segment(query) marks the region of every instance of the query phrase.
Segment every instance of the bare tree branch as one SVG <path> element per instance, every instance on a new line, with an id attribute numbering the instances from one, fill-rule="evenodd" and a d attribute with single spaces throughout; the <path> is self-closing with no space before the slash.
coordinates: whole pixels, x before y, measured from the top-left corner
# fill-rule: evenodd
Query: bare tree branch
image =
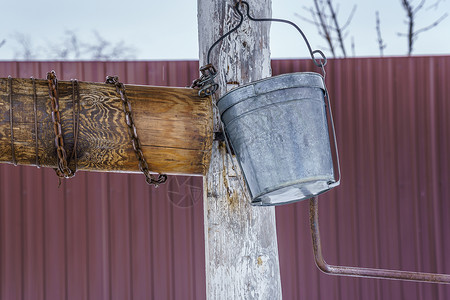
<path id="1" fill-rule="evenodd" d="M 50 46 L 46 48 L 48 48 L 48 53 L 55 59 L 61 60 L 80 59 L 81 55 L 81 45 L 79 39 L 77 35 L 74 31 L 70 30 L 65 30 L 64 37 L 60 39 L 61 43 L 47 42 Z"/>
<path id="2" fill-rule="evenodd" d="M 349 32 L 345 32 L 343 36 L 344 41 L 349 35 Z"/>
<path id="3" fill-rule="evenodd" d="M 345 29 L 350 25 L 351 21 L 353 18 L 357 8 L 357 5 L 354 5 L 351 12 L 350 13 L 349 17 L 347 19 L 346 23 L 341 27 L 343 31 Z M 336 15 L 338 14 L 336 11 Z"/>
<path id="4" fill-rule="evenodd" d="M 74 31 L 66 31 L 66 35 L 67 33 L 69 36 L 69 44 L 73 50 L 75 58 L 75 59 L 79 59 L 81 54 L 80 46 L 81 48 L 81 46 L 78 38 Z"/>
<path id="5" fill-rule="evenodd" d="M 439 25 L 449 14 L 446 13 L 437 19 L 431 24 L 425 27 L 418 30 L 414 30 L 415 22 L 416 22 L 417 14 L 425 7 L 426 0 L 421 0 L 419 4 L 415 7 L 411 4 L 413 0 L 401 0 L 402 6 L 406 13 L 407 19 L 406 21 L 408 29 L 406 34 L 398 33 L 399 36 L 404 36 L 406 35 L 408 44 L 408 55 L 412 54 L 414 42 L 418 39 L 418 35 L 435 27 Z M 437 0 L 432 6 L 437 8 L 440 1 L 441 0 Z"/>
<path id="6" fill-rule="evenodd" d="M 314 0 L 315 10 L 315 14 L 318 18 L 320 22 L 320 26 L 322 30 L 324 38 L 327 40 L 330 50 L 332 53 L 333 57 L 336 57 L 335 53 L 334 46 L 332 42 L 329 27 L 326 22 L 322 12 L 324 12 L 323 7 L 319 7 L 319 2 L 318 0 Z"/>
<path id="7" fill-rule="evenodd" d="M 425 0 L 421 0 L 421 1 L 413 10 L 414 15 L 416 13 L 424 6 L 425 2 Z"/>
<path id="8" fill-rule="evenodd" d="M 36 48 L 34 47 L 30 37 L 29 36 L 22 33 L 17 32 L 13 35 L 13 39 L 19 44 L 19 49 L 15 49 L 15 57 L 18 59 L 28 60 L 32 60 L 36 58 Z"/>
<path id="9" fill-rule="evenodd" d="M 383 51 L 386 47 L 386 45 L 383 41 L 381 34 L 380 20 L 379 15 L 379 11 L 376 11 L 376 24 L 377 38 L 380 54 L 380 56 L 383 56 Z"/>
<path id="10" fill-rule="evenodd" d="M 351 37 L 351 42 L 352 56 L 355 57 L 355 47 L 354 36 Z"/>
<path id="11" fill-rule="evenodd" d="M 0 43 L 0 47 L 2 47 L 6 42 L 6 41 L 4 38 Z"/>
<path id="12" fill-rule="evenodd" d="M 331 27 L 325 22 L 328 18 L 323 11 L 323 7 L 322 0 L 314 0 L 315 7 L 303 7 L 304 10 L 308 12 L 312 16 L 312 20 L 305 17 L 299 14 L 294 14 L 306 22 L 316 26 L 318 31 L 318 34 L 327 41 L 329 50 L 332 52 L 333 57 L 335 57 L 334 45 L 332 40 L 331 33 Z"/>
<path id="13" fill-rule="evenodd" d="M 81 45 L 85 50 L 84 52 L 89 55 L 90 58 L 96 60 L 104 60 L 125 59 L 129 59 L 134 57 L 134 53 L 136 52 L 135 48 L 125 45 L 124 41 L 120 41 L 115 44 L 113 44 L 105 39 L 96 31 L 93 31 L 94 35 L 96 39 L 96 43 L 82 43 Z"/>
<path id="14" fill-rule="evenodd" d="M 109 59 L 109 55 L 105 54 L 106 48 L 110 46 L 110 42 L 106 41 L 95 29 L 93 32 L 96 38 L 96 43 L 92 44 L 84 44 L 85 48 L 87 49 L 86 52 L 91 53 L 91 58 L 97 60 L 105 60 Z"/>
<path id="15" fill-rule="evenodd" d="M 101 60 L 112 60 L 121 59 L 121 60 L 133 58 L 136 49 L 127 45 L 123 40 L 116 43 L 109 41 L 104 38 L 96 31 L 93 32 L 95 38 L 93 43 L 91 39 L 82 36 L 82 39 L 75 31 L 67 30 L 62 37 L 56 41 L 45 41 L 44 47 L 34 47 L 30 37 L 21 33 L 17 33 L 12 37 L 17 42 L 19 46 L 14 56 L 18 59 L 30 60 L 35 59 L 43 54 L 47 57 L 58 60 L 88 59 Z M 3 45 L 0 41 L 0 47 Z"/>
<path id="16" fill-rule="evenodd" d="M 414 34 L 417 35 L 422 32 L 428 31 L 429 30 L 435 27 L 441 22 L 448 16 L 448 13 L 443 14 L 441 17 L 431 24 L 423 28 L 417 30 Z"/>
<path id="17" fill-rule="evenodd" d="M 436 9 L 438 8 L 440 3 L 441 3 L 441 0 L 437 0 L 436 2 L 432 4 L 427 8 L 426 8 L 427 10 L 432 9 Z"/>
<path id="18" fill-rule="evenodd" d="M 297 13 L 295 13 L 295 17 L 296 16 L 302 20 L 308 23 L 316 26 L 320 26 L 320 24 L 315 21 L 309 19 Z M 314 15 L 314 13 L 311 14 Z"/>
<path id="19" fill-rule="evenodd" d="M 134 57 L 135 48 L 126 45 L 124 41 L 121 41 L 116 44 L 113 47 L 110 52 L 110 59 L 129 59 Z"/>
<path id="20" fill-rule="evenodd" d="M 346 51 L 344 43 L 343 32 L 345 28 L 349 25 L 356 9 L 356 5 L 354 5 L 352 11 L 349 16 L 344 26 L 340 26 L 338 22 L 337 15 L 335 11 L 335 8 L 333 7 L 332 0 L 327 0 L 328 8 L 331 14 L 331 18 L 332 18 L 334 24 L 334 28 L 337 34 L 339 45 L 343 54 L 344 57 L 347 57 Z"/>
<path id="21" fill-rule="evenodd" d="M 412 51 L 413 41 L 413 34 L 414 20 L 414 16 L 413 9 L 409 1 L 411 0 L 402 0 L 402 5 L 406 12 L 407 16 L 408 31 L 407 35 L 408 41 L 408 55 L 411 55 Z"/>
<path id="22" fill-rule="evenodd" d="M 340 49 L 344 57 L 346 57 L 347 53 L 344 42 L 349 33 L 345 31 L 348 28 L 355 14 L 357 6 L 355 4 L 343 25 L 339 25 L 338 14 L 340 10 L 340 4 L 335 5 L 332 0 L 313 0 L 313 6 L 309 8 L 302 7 L 311 14 L 312 20 L 302 16 L 295 14 L 300 18 L 305 21 L 316 26 L 320 36 L 325 39 L 331 52 L 333 57 L 336 57 L 336 48 Z"/>

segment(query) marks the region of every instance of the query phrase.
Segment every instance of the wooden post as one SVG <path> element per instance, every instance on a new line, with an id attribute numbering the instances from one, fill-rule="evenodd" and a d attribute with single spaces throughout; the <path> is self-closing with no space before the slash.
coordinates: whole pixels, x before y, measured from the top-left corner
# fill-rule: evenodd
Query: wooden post
<path id="1" fill-rule="evenodd" d="M 281 299 L 281 289 L 274 207 L 252 207 L 249 202 L 249 197 L 246 197 L 236 174 L 233 170 L 223 142 L 214 141 L 209 171 L 204 183 L 205 236 L 206 257 L 207 299 Z M 256 23 L 245 20 L 240 29 L 215 48 L 211 55 L 212 62 L 219 72 L 216 82 L 222 87 L 215 95 L 223 95 L 226 91 L 227 82 L 238 82 L 242 84 L 270 76 L 269 23 Z M 238 20 L 234 11 L 235 0 L 198 0 L 198 14 L 200 65 L 206 64 L 206 56 L 209 48 L 219 36 L 233 27 Z M 254 0 L 249 2 L 252 14 L 256 17 L 271 17 L 271 0 Z M 216 111 L 214 121 L 215 131 L 219 130 L 219 119 Z"/>

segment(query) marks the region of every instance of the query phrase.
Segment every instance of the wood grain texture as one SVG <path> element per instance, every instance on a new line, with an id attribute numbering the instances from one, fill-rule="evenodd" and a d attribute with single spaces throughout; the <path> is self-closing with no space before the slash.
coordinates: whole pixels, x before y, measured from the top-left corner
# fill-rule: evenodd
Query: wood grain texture
<path id="1" fill-rule="evenodd" d="M 185 174 L 204 175 L 209 165 L 212 142 L 212 110 L 210 99 L 199 98 L 196 90 L 188 88 L 178 88 L 126 85 L 127 94 L 132 106 L 133 116 L 144 153 L 151 171 L 172 174 Z M 138 163 L 130 140 L 120 97 L 113 86 L 101 83 L 79 82 L 80 105 L 79 124 L 79 135 L 77 145 L 78 170 L 124 172 L 138 172 Z M 10 112 L 10 92 L 7 78 L 0 78 L 0 162 L 12 163 L 12 155 L 10 119 L 12 117 L 13 123 L 14 151 L 19 165 L 36 165 L 36 141 L 38 146 L 39 165 L 46 167 L 55 167 L 57 163 L 53 127 L 51 116 L 51 104 L 46 80 L 36 80 L 37 112 L 35 119 L 32 79 L 12 79 L 12 116 Z M 71 81 L 59 81 L 58 86 L 61 119 L 65 148 L 70 158 L 74 147 L 74 133 L 72 85 Z M 70 159 L 69 166 L 75 168 L 74 159 Z M 37 133 L 34 127 L 37 121 Z"/>
<path id="2" fill-rule="evenodd" d="M 206 280 L 207 299 L 282 299 L 274 207 L 251 207 L 249 198 L 243 190 L 239 181 L 241 174 L 233 172 L 233 166 L 223 143 L 215 141 L 213 144 L 210 168 L 204 182 Z M 223 95 L 226 91 L 227 82 L 238 82 L 242 84 L 270 76 L 269 24 L 244 21 L 243 25 L 228 38 L 224 39 L 212 52 L 211 58 L 219 73 L 216 80 L 221 88 L 216 95 Z M 205 65 L 208 49 L 220 36 L 235 26 L 238 21 L 237 15 L 233 8 L 236 1 L 228 0 L 198 0 L 198 17 L 200 60 L 200 65 Z M 249 0 L 252 15 L 256 17 L 271 17 L 271 0 Z M 217 131 L 220 127 L 218 112 L 214 113 L 214 125 Z"/>

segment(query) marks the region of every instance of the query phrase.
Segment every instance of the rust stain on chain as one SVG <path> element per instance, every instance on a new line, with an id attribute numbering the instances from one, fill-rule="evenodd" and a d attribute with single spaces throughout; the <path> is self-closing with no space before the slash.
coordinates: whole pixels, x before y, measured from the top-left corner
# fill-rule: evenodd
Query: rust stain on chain
<path id="1" fill-rule="evenodd" d="M 139 162 L 138 165 L 141 172 L 145 175 L 147 183 L 156 187 L 160 184 L 165 183 L 167 179 L 167 175 L 163 174 L 158 174 L 158 178 L 154 178 L 150 173 L 149 167 L 141 148 L 141 144 L 139 138 L 137 134 L 137 130 L 133 120 L 132 112 L 131 103 L 128 99 L 125 88 L 124 84 L 119 81 L 117 76 L 107 76 L 106 83 L 114 85 L 118 94 L 119 94 L 122 102 L 123 111 L 125 115 L 125 120 L 128 127 L 128 131 L 130 136 L 133 149 L 137 158 Z"/>
<path id="2" fill-rule="evenodd" d="M 58 161 L 57 162 L 58 167 L 55 171 L 59 178 L 69 178 L 74 176 L 75 174 L 68 166 L 67 158 L 67 154 L 64 145 L 64 141 L 61 123 L 61 118 L 59 108 L 59 100 L 57 86 L 57 79 L 55 71 L 51 70 L 53 71 L 47 73 L 47 78 L 52 109 L 51 114 L 53 125 L 54 132 L 55 136 L 55 143 Z"/>

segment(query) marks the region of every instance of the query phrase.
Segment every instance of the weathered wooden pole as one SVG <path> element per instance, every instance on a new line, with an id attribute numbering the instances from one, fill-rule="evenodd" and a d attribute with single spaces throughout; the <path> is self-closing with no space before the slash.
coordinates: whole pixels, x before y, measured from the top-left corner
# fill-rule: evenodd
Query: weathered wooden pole
<path id="1" fill-rule="evenodd" d="M 204 193 L 207 295 L 208 299 L 281 299 L 281 289 L 276 231 L 275 212 L 274 207 L 252 207 L 233 169 L 223 142 L 214 141 L 209 171 L 204 183 Z M 221 86 L 216 96 L 222 95 L 226 92 L 227 82 L 238 82 L 242 84 L 266 77 L 271 76 L 269 42 L 269 34 L 270 24 L 245 21 L 239 30 L 216 47 L 211 55 L 212 62 L 219 72 L 216 81 Z M 208 49 L 219 37 L 233 27 L 238 21 L 234 12 L 235 0 L 198 0 L 198 16 L 200 65 L 205 65 Z M 255 0 L 249 2 L 252 14 L 257 17 L 271 17 L 271 0 Z M 215 111 L 215 131 L 219 131 L 219 119 Z"/>

